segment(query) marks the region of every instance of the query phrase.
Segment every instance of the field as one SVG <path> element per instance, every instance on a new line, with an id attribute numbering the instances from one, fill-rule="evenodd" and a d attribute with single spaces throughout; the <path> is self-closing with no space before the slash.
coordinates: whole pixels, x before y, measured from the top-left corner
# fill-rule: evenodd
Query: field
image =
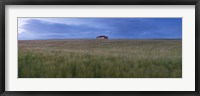
<path id="1" fill-rule="evenodd" d="M 89 40 L 83 40 L 18 40 L 18 77 L 21 78 L 182 78 L 182 40 L 94 40 Z"/>

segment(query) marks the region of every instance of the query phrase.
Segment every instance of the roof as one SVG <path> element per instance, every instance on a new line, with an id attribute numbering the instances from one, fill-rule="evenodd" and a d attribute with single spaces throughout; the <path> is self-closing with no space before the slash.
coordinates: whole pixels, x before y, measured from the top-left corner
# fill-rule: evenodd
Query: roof
<path id="1" fill-rule="evenodd" d="M 100 36 L 96 36 L 99 37 L 108 37 L 103 35 L 102 35 Z"/>

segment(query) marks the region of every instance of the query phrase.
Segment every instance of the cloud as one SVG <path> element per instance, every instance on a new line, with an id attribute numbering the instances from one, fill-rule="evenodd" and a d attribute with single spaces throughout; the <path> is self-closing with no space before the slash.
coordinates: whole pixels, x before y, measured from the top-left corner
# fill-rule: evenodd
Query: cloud
<path id="1" fill-rule="evenodd" d="M 18 18 L 18 32 L 19 34 L 26 31 L 23 27 L 25 25 L 26 25 L 31 18 Z"/>
<path id="2" fill-rule="evenodd" d="M 46 22 L 39 20 L 33 19 L 29 19 L 29 20 L 25 22 L 27 23 L 23 25 L 23 30 L 26 30 L 26 32 L 22 34 L 19 34 L 19 39 L 25 39 L 29 38 L 34 39 L 53 39 L 60 38 L 58 39 L 65 38 L 71 38 L 69 39 L 78 38 L 96 38 L 92 36 L 100 34 L 103 32 L 106 32 L 106 29 L 102 28 L 90 27 L 92 26 L 84 25 L 72 25 L 60 23 L 52 23 Z"/>
<path id="3" fill-rule="evenodd" d="M 44 22 L 48 23 L 46 22 L 51 23 L 56 23 L 70 25 L 85 25 L 94 27 L 98 28 L 105 27 L 107 26 L 105 26 L 101 23 L 96 23 L 96 19 L 90 18 L 34 18 L 34 20 L 38 20 L 42 22 Z"/>
<path id="4" fill-rule="evenodd" d="M 72 39 L 91 38 L 96 38 L 96 36 L 101 35 L 106 35 L 110 38 L 117 39 L 117 38 L 130 39 L 134 39 L 155 38 L 182 38 L 182 19 L 180 18 L 19 18 L 18 21 L 18 27 L 19 39 Z"/>

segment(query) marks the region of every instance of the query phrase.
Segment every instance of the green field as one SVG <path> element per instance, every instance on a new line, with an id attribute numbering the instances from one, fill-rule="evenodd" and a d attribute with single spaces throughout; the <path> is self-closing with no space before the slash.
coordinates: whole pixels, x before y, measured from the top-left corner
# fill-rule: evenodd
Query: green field
<path id="1" fill-rule="evenodd" d="M 182 78 L 182 40 L 97 40 L 92 40 L 18 40 L 18 77 L 21 78 Z"/>

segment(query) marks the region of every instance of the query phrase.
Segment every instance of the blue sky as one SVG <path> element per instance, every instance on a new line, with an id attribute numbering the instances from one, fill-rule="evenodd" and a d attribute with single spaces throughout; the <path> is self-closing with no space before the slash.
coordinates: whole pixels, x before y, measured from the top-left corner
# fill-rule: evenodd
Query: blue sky
<path id="1" fill-rule="evenodd" d="M 21 40 L 28 40 L 49 39 L 94 39 L 98 36 L 101 35 L 105 35 L 109 37 L 111 39 L 181 39 L 182 37 L 182 18 L 18 18 L 18 39 Z"/>

